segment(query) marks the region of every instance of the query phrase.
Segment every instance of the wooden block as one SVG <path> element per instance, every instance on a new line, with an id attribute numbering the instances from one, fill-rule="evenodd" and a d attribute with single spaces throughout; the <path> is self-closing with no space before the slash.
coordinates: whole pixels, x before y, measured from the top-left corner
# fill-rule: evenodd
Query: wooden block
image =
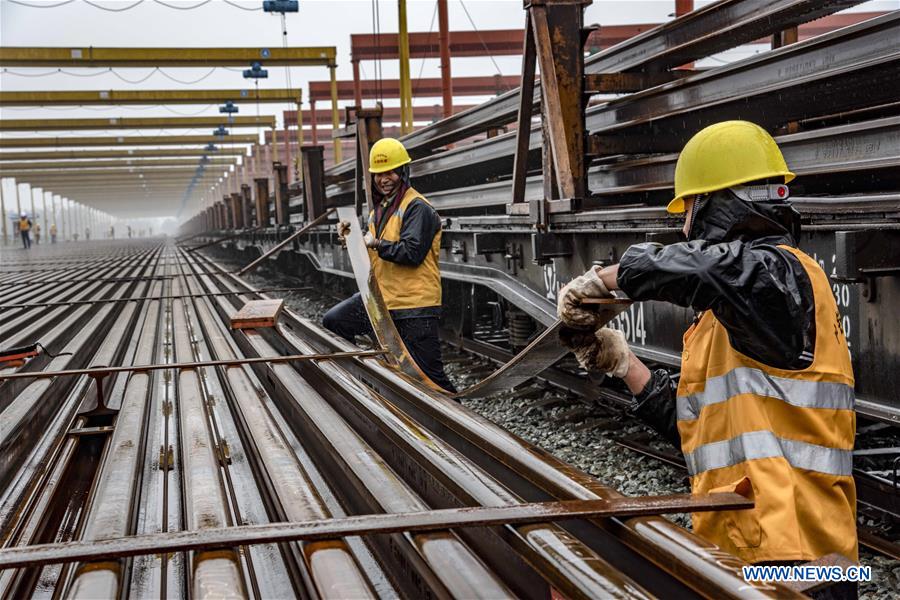
<path id="1" fill-rule="evenodd" d="M 255 300 L 247 302 L 240 310 L 231 317 L 231 329 L 253 328 L 270 327 L 274 326 L 283 307 L 284 299 L 275 299 L 271 300 Z"/>

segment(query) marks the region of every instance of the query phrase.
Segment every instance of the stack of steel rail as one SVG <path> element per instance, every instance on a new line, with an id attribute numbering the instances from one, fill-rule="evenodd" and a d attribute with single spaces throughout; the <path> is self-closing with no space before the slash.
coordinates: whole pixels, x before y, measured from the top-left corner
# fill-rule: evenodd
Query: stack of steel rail
<path id="1" fill-rule="evenodd" d="M 65 546 L 43 563 L 15 563 L 23 568 L 0 570 L 0 597 L 53 596 L 96 597 L 511 597 L 546 598 L 553 592 L 569 598 L 791 595 L 787 588 L 747 587 L 735 559 L 659 516 L 585 519 L 330 538 L 318 541 L 234 543 L 174 552 L 133 550 L 146 535 L 180 531 L 240 532 L 242 526 L 284 522 L 307 522 L 355 515 L 407 513 L 472 506 L 503 507 L 549 500 L 621 500 L 617 493 L 444 397 L 419 387 L 372 355 L 334 356 L 353 348 L 287 310 L 276 328 L 229 330 L 230 317 L 247 301 L 265 296 L 201 256 L 164 243 L 138 240 L 44 246 L 25 252 L 5 252 L 0 275 L 0 336 L 10 346 L 40 342 L 47 350 L 18 368 L 0 371 L 0 512 L 0 563 L 25 545 L 81 541 L 110 551 L 60 563 Z M 280 361 L 273 357 L 324 354 L 328 359 Z"/>

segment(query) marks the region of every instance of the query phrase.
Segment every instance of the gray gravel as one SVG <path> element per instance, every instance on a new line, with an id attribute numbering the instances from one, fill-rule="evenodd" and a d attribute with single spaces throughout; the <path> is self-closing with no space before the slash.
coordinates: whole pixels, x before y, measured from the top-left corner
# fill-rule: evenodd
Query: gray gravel
<path id="1" fill-rule="evenodd" d="M 486 398 L 464 400 L 466 406 L 533 444 L 592 475 L 602 482 L 627 495 L 644 495 L 689 492 L 688 479 L 683 471 L 615 444 L 615 438 L 638 436 L 655 449 L 669 453 L 676 452 L 671 446 L 657 437 L 647 427 L 615 410 L 586 406 L 583 416 L 570 416 L 573 406 L 578 406 L 578 400 L 542 384 L 525 384 L 520 389 L 502 392 Z M 900 597 L 900 562 L 861 550 L 861 564 L 873 567 L 873 581 L 860 585 L 860 598 L 867 600 L 886 600 Z M 307 318 L 318 319 L 339 300 L 320 289 L 282 294 L 287 305 Z M 479 370 L 490 372 L 496 366 L 484 360 L 474 366 L 471 360 L 455 362 L 451 359 L 446 364 L 447 374 L 457 387 L 462 389 L 483 378 Z M 298 280 L 261 271 L 248 277 L 248 281 L 259 287 L 290 287 L 302 285 Z M 685 515 L 673 515 L 666 517 L 690 530 L 690 519 Z"/>

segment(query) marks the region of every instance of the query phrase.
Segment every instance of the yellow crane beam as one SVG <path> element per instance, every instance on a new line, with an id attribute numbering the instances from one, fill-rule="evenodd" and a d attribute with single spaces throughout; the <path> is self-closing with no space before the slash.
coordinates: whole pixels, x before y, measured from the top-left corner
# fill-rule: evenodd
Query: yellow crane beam
<path id="1" fill-rule="evenodd" d="M 122 90 L 80 91 L 0 91 L 0 107 L 9 106 L 52 106 L 75 105 L 150 105 L 189 104 L 215 104 L 229 101 L 238 102 L 283 103 L 301 103 L 303 92 L 299 89 L 262 89 L 257 91 L 249 89 L 234 90 L 203 90 L 188 89 L 184 90 Z"/>
<path id="2" fill-rule="evenodd" d="M 17 178 L 21 176 L 40 177 L 51 177 L 66 178 L 88 176 L 137 176 L 141 174 L 145 176 L 179 176 L 184 174 L 191 175 L 196 171 L 197 163 L 180 167 L 164 167 L 146 168 L 129 165 L 119 167 L 73 170 L 61 172 L 57 169 L 43 169 L 12 171 L 2 169 L 2 177 L 12 177 Z M 218 173 L 218 168 L 226 168 L 226 165 L 211 165 L 207 174 Z"/>
<path id="3" fill-rule="evenodd" d="M 0 152 L 0 161 L 25 160 L 62 160 L 118 158 L 183 157 L 222 156 L 246 156 L 246 148 L 234 148 L 220 147 L 214 151 L 193 148 L 173 149 L 89 150 L 39 151 L 9 152 Z"/>
<path id="4" fill-rule="evenodd" d="M 224 138 L 210 135 L 186 135 L 180 136 L 109 136 L 87 137 L 79 136 L 61 137 L 16 138 L 0 137 L 0 149 L 9 148 L 85 147 L 134 146 L 177 146 L 206 145 L 210 143 L 220 145 Z M 224 139 L 227 144 L 251 144 L 259 142 L 259 136 L 255 134 L 233 134 Z"/>
<path id="5" fill-rule="evenodd" d="M 124 160 L 95 160 L 42 162 L 38 161 L 0 164 L 0 176 L 6 177 L 7 172 L 32 170 L 97 168 L 106 167 L 121 167 L 132 166 L 136 168 L 140 167 L 161 166 L 188 166 L 197 167 L 201 163 L 196 159 L 157 159 L 153 160 L 128 159 Z M 237 163 L 230 158 L 222 157 L 208 158 L 207 166 L 227 166 Z"/>
<path id="6" fill-rule="evenodd" d="M 330 66 L 336 63 L 336 48 L 332 46 L 318 47 L 258 48 L 248 47 L 132 48 L 110 47 L 106 48 L 88 47 L 0 47 L 0 66 L 9 67 L 190 67 L 250 66 L 254 62 L 259 62 L 265 66 Z"/>
<path id="7" fill-rule="evenodd" d="M 33 131 L 130 129 L 166 129 L 215 128 L 221 125 L 227 128 L 240 127 L 275 127 L 275 116 L 237 116 L 229 120 L 225 115 L 209 117 L 154 117 L 132 118 L 95 118 L 73 119 L 0 119 L 0 131 Z M 228 136 L 223 136 L 226 142 Z"/>

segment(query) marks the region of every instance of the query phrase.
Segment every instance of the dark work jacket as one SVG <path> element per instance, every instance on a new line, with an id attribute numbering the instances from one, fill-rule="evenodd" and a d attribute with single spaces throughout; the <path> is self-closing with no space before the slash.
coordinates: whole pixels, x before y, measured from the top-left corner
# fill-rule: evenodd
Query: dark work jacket
<path id="1" fill-rule="evenodd" d="M 416 199 L 409 204 L 403 214 L 399 240 L 395 242 L 381 240 L 377 249 L 378 254 L 381 259 L 403 265 L 416 266 L 424 261 L 430 250 L 435 236 L 441 228 L 440 218 L 436 210 L 422 199 Z M 439 317 L 441 313 L 440 307 L 423 307 L 407 309 L 392 310 L 391 314 L 394 319 L 429 317 Z M 377 237 L 379 238 L 388 219 L 394 211 L 389 209 L 381 212 L 381 219 L 376 224 Z M 399 200 L 408 188 L 405 180 L 403 185 L 401 185 L 395 198 L 399 205 Z M 375 201 L 380 203 L 381 199 L 376 192 Z"/>
<path id="2" fill-rule="evenodd" d="M 780 245 L 795 246 L 799 231 L 799 214 L 788 204 L 781 202 L 746 202 L 725 189 L 697 199 L 687 241 L 665 246 L 653 243 L 633 245 L 625 252 L 619 265 L 618 285 L 633 301 L 659 300 L 700 311 L 711 310 L 728 333 L 731 345 L 738 351 L 758 361 L 779 369 L 801 369 L 811 365 L 815 339 L 815 305 L 811 283 L 801 263 Z M 675 420 L 675 386 L 664 370 L 657 370 L 643 391 L 637 395 L 634 413 L 680 448 L 680 443 Z"/>

